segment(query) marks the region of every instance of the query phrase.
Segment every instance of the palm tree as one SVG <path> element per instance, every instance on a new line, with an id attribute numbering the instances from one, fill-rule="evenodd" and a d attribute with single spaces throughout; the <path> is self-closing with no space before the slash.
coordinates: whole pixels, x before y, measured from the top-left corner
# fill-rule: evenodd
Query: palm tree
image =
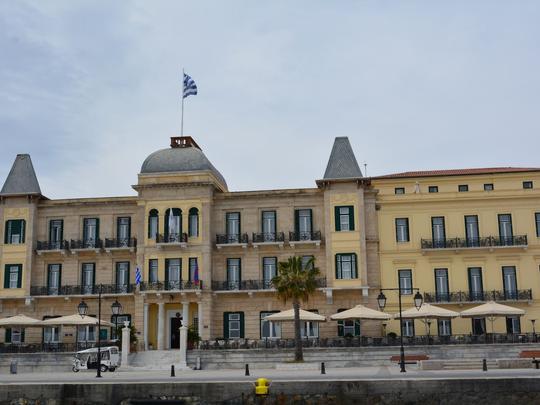
<path id="1" fill-rule="evenodd" d="M 300 301 L 307 301 L 309 297 L 316 290 L 317 282 L 316 278 L 319 274 L 319 269 L 315 267 L 315 262 L 313 257 L 303 265 L 301 257 L 289 257 L 286 262 L 280 262 L 278 274 L 271 280 L 277 291 L 278 297 L 285 303 L 289 300 L 293 302 L 294 314 L 295 344 L 295 361 L 303 361 L 303 357 L 300 326 Z"/>

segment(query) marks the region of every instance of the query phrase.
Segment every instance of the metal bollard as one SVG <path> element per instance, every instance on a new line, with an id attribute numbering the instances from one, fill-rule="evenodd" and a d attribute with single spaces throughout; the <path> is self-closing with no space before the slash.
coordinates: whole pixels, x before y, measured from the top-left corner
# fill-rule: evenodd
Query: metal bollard
<path id="1" fill-rule="evenodd" d="M 487 363 L 486 359 L 483 359 L 483 371 L 486 371 L 484 372 L 488 371 L 487 364 Z"/>
<path id="2" fill-rule="evenodd" d="M 173 377 L 175 377 L 175 369 L 174 365 L 171 365 L 171 372 L 170 376 Z"/>
<path id="3" fill-rule="evenodd" d="M 247 363 L 245 366 L 245 376 L 250 376 L 249 366 Z"/>
<path id="4" fill-rule="evenodd" d="M 326 374 L 325 368 L 325 364 L 323 361 L 321 364 L 321 374 Z"/>
<path id="5" fill-rule="evenodd" d="M 200 370 L 202 369 L 201 362 L 201 358 L 199 355 L 196 360 L 196 370 Z"/>
<path id="6" fill-rule="evenodd" d="M 12 360 L 10 364 L 10 373 L 13 374 L 17 374 L 17 361 Z"/>

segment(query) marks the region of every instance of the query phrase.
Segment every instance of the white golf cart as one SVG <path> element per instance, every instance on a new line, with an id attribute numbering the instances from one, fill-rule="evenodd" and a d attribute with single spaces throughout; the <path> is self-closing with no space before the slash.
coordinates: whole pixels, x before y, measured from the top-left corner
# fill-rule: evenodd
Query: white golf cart
<path id="1" fill-rule="evenodd" d="M 97 369 L 98 361 L 97 357 L 98 353 L 98 348 L 91 348 L 77 352 L 73 360 L 72 372 L 76 372 L 83 370 Z M 120 365 L 120 359 L 118 347 L 114 346 L 110 346 L 106 347 L 101 347 L 100 351 L 101 353 L 101 372 L 105 372 L 107 371 L 114 372 Z"/>

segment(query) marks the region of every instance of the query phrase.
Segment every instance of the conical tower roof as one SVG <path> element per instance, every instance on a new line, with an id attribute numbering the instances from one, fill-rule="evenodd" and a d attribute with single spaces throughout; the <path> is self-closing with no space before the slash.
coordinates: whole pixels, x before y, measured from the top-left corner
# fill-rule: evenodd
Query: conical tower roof
<path id="1" fill-rule="evenodd" d="M 16 158 L 5 182 L 0 192 L 0 196 L 4 197 L 8 196 L 27 195 L 42 195 L 33 165 L 29 154 L 18 154 Z"/>
<path id="2" fill-rule="evenodd" d="M 356 159 L 350 143 L 348 137 L 336 137 L 334 143 L 331 153 L 324 176 L 323 180 L 355 179 L 363 177 L 363 176 Z"/>

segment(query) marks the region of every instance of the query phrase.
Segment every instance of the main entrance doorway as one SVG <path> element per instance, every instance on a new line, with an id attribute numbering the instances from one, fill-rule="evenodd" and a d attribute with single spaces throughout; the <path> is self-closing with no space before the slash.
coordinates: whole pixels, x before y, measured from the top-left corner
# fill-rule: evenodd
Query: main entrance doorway
<path id="1" fill-rule="evenodd" d="M 170 348 L 173 349 L 179 349 L 180 347 L 180 333 L 179 328 L 180 328 L 182 324 L 182 320 L 181 316 L 179 317 L 174 317 L 170 318 Z"/>

